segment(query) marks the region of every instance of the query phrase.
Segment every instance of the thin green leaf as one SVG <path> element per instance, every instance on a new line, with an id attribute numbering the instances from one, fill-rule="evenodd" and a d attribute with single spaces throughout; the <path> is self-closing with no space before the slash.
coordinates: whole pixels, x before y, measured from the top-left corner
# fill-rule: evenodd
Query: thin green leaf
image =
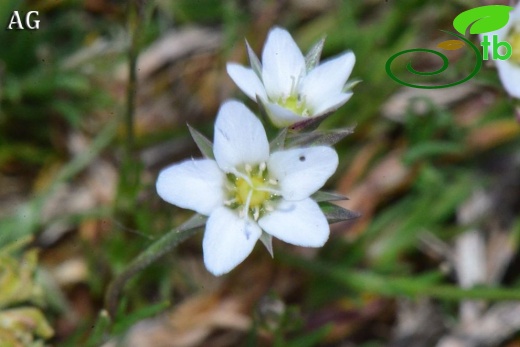
<path id="1" fill-rule="evenodd" d="M 355 127 L 341 129 L 328 131 L 316 131 L 308 133 L 299 133 L 290 135 L 287 139 L 286 144 L 287 147 L 315 146 L 321 145 L 332 146 L 347 136 L 353 133 Z"/>
<path id="2" fill-rule="evenodd" d="M 214 159 L 213 146 L 212 142 L 208 139 L 202 134 L 199 131 L 187 124 L 189 130 L 197 146 L 203 155 L 205 157 L 209 159 Z"/>
<path id="3" fill-rule="evenodd" d="M 336 193 L 330 192 L 320 191 L 318 191 L 312 195 L 311 198 L 317 202 L 338 201 L 344 200 L 348 200 L 348 197 Z"/>
<path id="4" fill-rule="evenodd" d="M 463 145 L 454 142 L 440 141 L 431 141 L 426 143 L 416 144 L 402 156 L 405 163 L 411 164 L 419 160 L 441 155 L 462 155 L 464 151 Z"/>
<path id="5" fill-rule="evenodd" d="M 306 68 L 307 72 L 315 68 L 319 63 L 325 40 L 325 36 L 324 36 L 311 48 L 305 57 Z"/>
<path id="6" fill-rule="evenodd" d="M 250 64 L 253 70 L 262 81 L 262 65 L 260 61 L 255 53 L 250 46 L 247 40 L 245 40 Z"/>
<path id="7" fill-rule="evenodd" d="M 150 306 L 146 306 L 139 310 L 130 314 L 126 314 L 118 318 L 113 330 L 115 334 L 119 334 L 123 333 L 138 322 L 142 320 L 156 315 L 166 310 L 171 304 L 169 301 L 164 301 Z"/>
<path id="8" fill-rule="evenodd" d="M 362 215 L 360 213 L 348 210 L 334 204 L 326 202 L 319 203 L 321 209 L 325 215 L 329 224 L 331 224 L 357 218 Z"/>
<path id="9" fill-rule="evenodd" d="M 89 149 L 77 155 L 60 169 L 52 183 L 42 190 L 37 196 L 21 206 L 17 209 L 16 214 L 1 221 L 0 225 L 2 232 L 0 236 L 0 247 L 20 238 L 25 237 L 36 232 L 41 224 L 41 214 L 45 203 L 48 199 L 62 183 L 72 178 L 80 172 L 98 156 L 101 151 L 111 144 L 116 134 L 117 124 L 117 120 L 113 120 L 105 126 L 91 143 Z"/>
<path id="10" fill-rule="evenodd" d="M 109 313 L 113 316 L 117 309 L 117 304 L 119 296 L 125 285 L 129 279 L 165 254 L 169 252 L 180 243 L 197 232 L 199 228 L 205 225 L 208 217 L 196 214 L 176 229 L 172 230 L 153 243 L 144 251 L 120 274 L 112 281 L 106 293 L 105 302 L 106 307 Z"/>
<path id="11" fill-rule="evenodd" d="M 383 275 L 372 271 L 354 270 L 348 268 L 335 266 L 315 260 L 311 261 L 284 253 L 280 253 L 276 258 L 285 263 L 331 279 L 346 288 L 364 293 L 368 292 L 390 297 L 397 297 L 406 296 L 419 298 L 426 297 L 457 301 L 466 300 L 488 300 L 499 301 L 520 300 L 520 291 L 515 288 L 485 287 L 461 288 L 457 286 L 439 283 L 444 277 L 437 272 L 431 272 L 415 277 L 411 277 L 391 275 Z"/>
<path id="12" fill-rule="evenodd" d="M 321 342 L 323 342 L 325 337 L 332 331 L 333 327 L 332 322 L 327 324 L 307 333 L 302 336 L 297 337 L 291 340 L 286 342 L 285 347 L 310 347 L 320 345 Z"/>
<path id="13" fill-rule="evenodd" d="M 100 312 L 97 319 L 92 331 L 85 345 L 87 347 L 94 347 L 101 346 L 105 341 L 106 336 L 110 327 L 111 321 L 107 311 L 103 309 Z"/>

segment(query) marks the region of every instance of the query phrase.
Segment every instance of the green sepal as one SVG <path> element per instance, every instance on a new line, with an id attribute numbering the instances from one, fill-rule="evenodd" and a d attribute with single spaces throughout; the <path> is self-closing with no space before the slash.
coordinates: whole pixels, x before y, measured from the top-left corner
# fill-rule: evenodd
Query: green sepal
<path id="1" fill-rule="evenodd" d="M 349 200 L 349 198 L 340 194 L 331 192 L 322 191 L 318 191 L 311 195 L 311 198 L 317 202 L 338 201 L 345 200 Z"/>
<path id="2" fill-rule="evenodd" d="M 361 214 L 357 212 L 348 210 L 334 204 L 327 202 L 322 202 L 318 204 L 325 215 L 329 224 L 331 224 L 348 220 L 357 218 L 361 216 Z"/>
<path id="3" fill-rule="evenodd" d="M 324 35 L 309 51 L 305 57 L 306 71 L 308 72 L 313 69 L 319 64 L 321 55 L 326 37 Z"/>
<path id="4" fill-rule="evenodd" d="M 342 90 L 342 92 L 346 93 L 348 92 L 352 92 L 353 88 L 358 85 L 358 84 L 362 82 L 362 80 L 357 78 L 350 80 L 345 84 L 345 85 Z"/>
<path id="5" fill-rule="evenodd" d="M 272 256 L 270 257 L 274 257 L 272 242 L 272 235 L 269 234 L 263 231 L 260 237 L 260 240 L 266 248 L 269 253 Z"/>
<path id="6" fill-rule="evenodd" d="M 256 95 L 256 100 L 260 113 L 261 117 L 267 122 L 268 122 L 272 123 L 271 119 L 268 114 L 268 112 L 263 100 L 261 99 L 259 95 Z"/>
<path id="7" fill-rule="evenodd" d="M 333 113 L 332 111 L 325 114 L 317 116 L 310 118 L 304 118 L 302 121 L 295 123 L 289 127 L 290 130 L 294 132 L 309 131 L 315 130 L 327 117 Z"/>
<path id="8" fill-rule="evenodd" d="M 262 65 L 259 59 L 255 53 L 250 46 L 247 40 L 245 40 L 250 64 L 251 67 L 255 73 L 260 79 L 262 82 Z"/>
<path id="9" fill-rule="evenodd" d="M 355 126 L 352 127 L 334 130 L 324 131 L 315 131 L 307 133 L 302 133 L 292 134 L 287 137 L 286 142 L 286 147 L 294 147 L 313 146 L 324 145 L 328 146 L 332 146 L 347 136 L 354 132 Z"/>
<path id="10" fill-rule="evenodd" d="M 212 142 L 197 130 L 189 125 L 188 123 L 187 125 L 191 135 L 197 146 L 203 155 L 205 157 L 209 159 L 214 159 L 213 146 Z"/>
<path id="11" fill-rule="evenodd" d="M 283 150 L 285 146 L 285 142 L 287 135 L 288 128 L 283 128 L 277 135 L 270 143 L 270 152 L 272 153 L 281 150 Z"/>

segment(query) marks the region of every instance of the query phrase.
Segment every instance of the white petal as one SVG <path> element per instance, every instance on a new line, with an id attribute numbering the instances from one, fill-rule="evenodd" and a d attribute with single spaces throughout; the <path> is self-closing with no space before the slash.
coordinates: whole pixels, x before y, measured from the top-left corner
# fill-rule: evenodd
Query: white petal
<path id="1" fill-rule="evenodd" d="M 227 63 L 227 71 L 230 77 L 243 92 L 250 98 L 255 101 L 257 95 L 261 97 L 264 101 L 267 97 L 267 96 L 263 85 L 259 78 L 252 69 L 248 68 L 238 64 L 232 63 Z"/>
<path id="2" fill-rule="evenodd" d="M 336 170 L 338 163 L 338 156 L 334 149 L 324 146 L 315 146 L 317 147 L 299 148 L 272 153 L 267 165 L 270 172 L 279 183 L 283 198 L 287 200 L 300 200 L 308 197 L 324 185 L 327 180 Z"/>
<path id="3" fill-rule="evenodd" d="M 269 156 L 269 144 L 263 126 L 258 118 L 243 104 L 237 101 L 232 100 L 224 103 L 221 107 L 217 116 L 215 125 L 214 144 L 214 154 L 217 162 L 221 169 L 227 172 L 231 172 L 238 166 L 245 163 L 254 164 L 266 161 Z"/>
<path id="4" fill-rule="evenodd" d="M 500 79 L 504 87 L 508 93 L 512 96 L 516 98 L 520 98 L 520 65 L 511 62 L 507 60 L 506 61 L 496 60 L 495 63 L 496 63 Z"/>
<path id="5" fill-rule="evenodd" d="M 326 102 L 331 97 L 340 93 L 345 85 L 353 69 L 355 61 L 355 55 L 351 52 L 347 52 L 337 57 L 324 62 L 317 67 L 310 71 L 303 81 L 300 92 L 306 103 L 313 110 L 313 114 L 317 114 L 315 110 L 322 108 L 322 104 Z"/>
<path id="6" fill-rule="evenodd" d="M 288 109 L 282 107 L 273 103 L 267 102 L 263 104 L 269 118 L 275 126 L 280 127 L 285 127 L 293 124 L 304 119 L 303 117 L 296 114 Z"/>
<path id="7" fill-rule="evenodd" d="M 327 240 L 330 232 L 328 223 L 323 213 L 316 202 L 309 198 L 299 201 L 288 201 L 282 200 L 274 211 L 267 214 L 261 218 L 258 222 L 260 226 L 264 231 L 285 242 L 300 246 L 311 247 L 322 247 Z"/>
<path id="8" fill-rule="evenodd" d="M 336 110 L 344 104 L 351 98 L 353 94 L 352 92 L 347 92 L 349 93 L 344 93 L 332 95 L 323 102 L 322 102 L 318 108 L 313 110 L 313 116 L 319 116 Z"/>
<path id="9" fill-rule="evenodd" d="M 189 160 L 173 165 L 161 171 L 156 182 L 156 189 L 160 197 L 166 201 L 177 206 L 193 210 L 204 215 L 209 215 L 214 209 L 223 204 L 224 198 L 224 193 L 223 189 L 225 180 L 224 174 L 220 169 L 215 161 L 207 159 Z"/>
<path id="10" fill-rule="evenodd" d="M 219 207 L 210 216 L 207 222 L 203 242 L 204 263 L 209 271 L 216 276 L 227 273 L 239 264 L 250 254 L 261 234 L 261 229 L 254 221 L 239 218 L 236 213 L 224 207 Z"/>
<path id="11" fill-rule="evenodd" d="M 275 101 L 283 95 L 288 96 L 291 91 L 291 88 L 305 72 L 305 61 L 303 55 L 291 36 L 286 30 L 276 27 L 269 32 L 263 51 L 262 58 L 263 69 L 262 74 L 262 79 L 269 98 Z"/>

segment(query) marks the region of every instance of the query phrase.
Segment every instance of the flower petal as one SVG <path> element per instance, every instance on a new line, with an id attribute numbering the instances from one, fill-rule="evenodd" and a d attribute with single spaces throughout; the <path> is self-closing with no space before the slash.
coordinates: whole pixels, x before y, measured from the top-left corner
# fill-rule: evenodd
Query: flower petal
<path id="1" fill-rule="evenodd" d="M 269 118 L 274 125 L 278 127 L 286 127 L 304 119 L 303 117 L 296 114 L 288 109 L 282 107 L 276 104 L 268 102 L 264 102 L 264 107 Z"/>
<path id="2" fill-rule="evenodd" d="M 318 146 L 306 148 L 297 148 L 273 153 L 270 158 L 267 165 L 269 171 L 278 181 L 283 198 L 287 200 L 300 200 L 308 197 L 324 185 L 327 180 L 336 170 L 338 163 L 338 156 L 334 149 L 324 146 Z"/>
<path id="3" fill-rule="evenodd" d="M 508 93 L 512 96 L 516 98 L 520 98 L 520 65 L 513 63 L 509 61 L 496 60 L 495 63 L 496 63 L 500 79 L 504 87 Z"/>
<path id="4" fill-rule="evenodd" d="M 263 50 L 262 59 L 263 68 L 262 75 L 262 79 L 269 98 L 275 101 L 283 95 L 288 96 L 291 91 L 292 86 L 305 74 L 305 60 L 300 50 L 291 36 L 287 31 L 278 27 L 274 27 L 269 33 Z"/>
<path id="5" fill-rule="evenodd" d="M 199 160 L 188 160 L 178 164 L 173 165 L 165 169 L 160 172 L 156 184 L 156 189 L 160 197 L 166 201 L 177 206 L 193 210 L 204 215 L 208 215 L 217 207 L 223 204 L 224 198 L 224 193 L 223 188 L 225 180 L 225 176 L 214 160 L 204 159 Z"/>
<path id="6" fill-rule="evenodd" d="M 316 202 L 309 198 L 299 201 L 290 201 L 282 200 L 274 211 L 263 216 L 258 222 L 260 226 L 264 231 L 285 242 L 300 246 L 311 247 L 320 247 L 324 245 L 328 238 L 330 232 L 328 223 L 323 213 Z"/>
<path id="7" fill-rule="evenodd" d="M 343 93 L 332 95 L 323 102 L 321 103 L 319 107 L 313 110 L 313 116 L 319 116 L 336 110 L 344 104 L 351 98 L 353 94 L 351 91 L 347 93 Z"/>
<path id="8" fill-rule="evenodd" d="M 324 62 L 317 67 L 310 71 L 303 81 L 301 87 L 300 92 L 305 101 L 313 111 L 313 114 L 317 114 L 315 110 L 322 109 L 322 104 L 326 103 L 331 96 L 340 94 L 351 73 L 355 63 L 355 55 L 351 52 L 347 52 L 339 56 Z"/>
<path id="9" fill-rule="evenodd" d="M 252 251 L 257 240 L 259 239 L 262 232 L 259 226 L 254 222 L 250 220 L 239 218 L 236 213 L 224 207 L 219 207 L 210 216 L 207 222 L 203 242 L 204 263 L 209 271 L 216 276 L 227 273 L 243 261 Z"/>
<path id="10" fill-rule="evenodd" d="M 243 66 L 235 63 L 227 63 L 227 71 L 230 77 L 243 92 L 250 98 L 255 101 L 257 95 L 264 100 L 268 97 L 267 96 L 263 85 L 260 79 L 252 69 Z"/>
<path id="11" fill-rule="evenodd" d="M 214 154 L 217 162 L 221 169 L 227 172 L 235 171 L 236 167 L 244 163 L 254 164 L 266 161 L 269 156 L 269 144 L 263 126 L 260 121 L 245 105 L 237 101 L 231 100 L 224 103 L 221 107 L 217 116 L 215 125 L 214 144 Z"/>

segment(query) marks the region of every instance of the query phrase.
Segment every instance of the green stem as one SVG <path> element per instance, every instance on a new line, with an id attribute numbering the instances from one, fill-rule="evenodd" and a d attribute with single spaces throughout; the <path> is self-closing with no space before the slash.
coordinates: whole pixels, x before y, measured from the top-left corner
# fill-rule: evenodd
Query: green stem
<path id="1" fill-rule="evenodd" d="M 178 228 L 170 231 L 153 243 L 143 252 L 120 274 L 111 282 L 107 291 L 105 298 L 105 306 L 111 317 L 115 316 L 117 310 L 119 297 L 126 283 L 135 275 L 167 253 L 196 232 L 206 223 L 207 217 L 196 214 Z"/>
<path id="2" fill-rule="evenodd" d="M 126 155 L 127 160 L 131 158 L 134 147 L 134 127 L 135 105 L 135 99 L 137 88 L 137 62 L 139 47 L 139 33 L 143 24 L 143 1 L 139 0 L 132 0 L 129 2 L 128 15 L 128 22 L 130 38 L 130 44 L 128 52 L 129 69 L 128 74 L 128 81 L 126 93 L 126 102 L 125 121 L 126 139 L 125 143 Z"/>

